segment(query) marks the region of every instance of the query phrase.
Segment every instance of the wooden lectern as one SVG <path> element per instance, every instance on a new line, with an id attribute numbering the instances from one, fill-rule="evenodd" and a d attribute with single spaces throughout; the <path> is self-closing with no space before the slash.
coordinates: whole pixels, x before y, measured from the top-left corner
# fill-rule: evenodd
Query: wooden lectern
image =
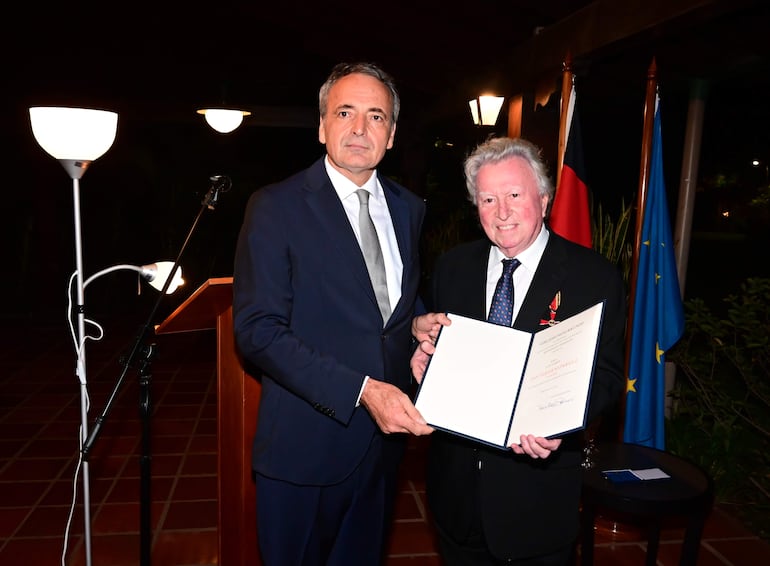
<path id="1" fill-rule="evenodd" d="M 217 369 L 218 383 L 217 392 L 218 452 L 218 565 L 225 566 L 259 565 L 256 538 L 255 486 L 252 479 L 251 452 L 261 387 L 260 383 L 244 370 L 235 346 L 232 307 L 232 278 L 210 278 L 156 328 L 156 334 L 162 334 L 217 329 Z"/>

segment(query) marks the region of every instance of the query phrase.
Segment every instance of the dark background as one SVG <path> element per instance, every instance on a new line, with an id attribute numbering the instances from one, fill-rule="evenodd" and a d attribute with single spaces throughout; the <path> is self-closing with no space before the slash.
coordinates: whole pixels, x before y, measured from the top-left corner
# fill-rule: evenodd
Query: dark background
<path id="1" fill-rule="evenodd" d="M 573 53 L 589 188 L 608 211 L 634 200 L 638 185 L 646 74 L 653 57 L 657 63 L 662 109 L 666 178 L 674 223 L 689 98 L 694 84 L 705 85 L 707 93 L 697 198 L 686 295 L 721 295 L 747 275 L 767 275 L 768 206 L 748 206 L 767 184 L 770 66 L 770 9 L 767 2 L 677 1 L 480 1 L 456 8 L 435 0 L 414 3 L 399 0 L 385 4 L 224 1 L 195 8 L 183 3 L 24 5 L 4 36 L 3 145 L 8 150 L 2 237 L 7 276 L 3 279 L 4 315 L 65 316 L 66 281 L 74 269 L 72 183 L 62 167 L 34 142 L 26 109 L 33 105 L 70 105 L 110 109 L 119 112 L 118 135 L 112 148 L 91 166 L 81 181 L 84 262 L 86 275 L 117 263 L 143 264 L 176 257 L 198 213 L 212 175 L 227 174 L 234 184 L 214 211 L 204 211 L 182 259 L 187 289 L 164 301 L 163 313 L 175 306 L 207 278 L 231 275 L 235 240 L 247 197 L 255 190 L 308 165 L 324 151 L 317 140 L 317 89 L 337 61 L 372 60 L 394 75 L 403 99 L 395 146 L 381 168 L 428 200 L 428 231 L 440 229 L 456 211 L 466 207 L 461 166 L 466 151 L 490 133 L 506 134 L 506 110 L 492 129 L 473 127 L 466 101 L 487 89 L 508 96 L 523 92 L 529 109 L 521 133 L 541 145 L 554 171 L 558 136 L 560 65 L 567 48 Z M 88 286 L 89 311 L 123 311 L 139 317 L 156 298 L 147 290 L 135 298 L 136 278 L 126 273 Z M 254 112 L 237 131 L 226 135 L 215 133 L 194 110 L 204 106 L 224 103 L 245 106 Z M 661 9 L 682 14 L 630 33 L 634 20 Z M 546 104 L 535 105 L 533 94 L 544 82 L 552 81 L 554 94 Z M 593 26 L 575 25 L 589 8 L 597 13 Z M 551 30 L 569 30 L 558 42 L 548 37 Z M 720 257 L 716 276 L 710 271 L 714 256 Z M 750 167 L 752 157 L 762 160 L 759 168 Z"/>

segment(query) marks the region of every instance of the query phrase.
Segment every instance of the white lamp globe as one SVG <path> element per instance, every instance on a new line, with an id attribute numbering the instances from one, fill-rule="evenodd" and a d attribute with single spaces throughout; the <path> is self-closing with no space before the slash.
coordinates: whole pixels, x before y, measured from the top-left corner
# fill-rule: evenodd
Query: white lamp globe
<path id="1" fill-rule="evenodd" d="M 215 130 L 221 133 L 230 133 L 240 126 L 244 117 L 250 115 L 250 113 L 242 110 L 218 108 L 197 110 L 199 114 L 203 114 L 207 123 Z"/>

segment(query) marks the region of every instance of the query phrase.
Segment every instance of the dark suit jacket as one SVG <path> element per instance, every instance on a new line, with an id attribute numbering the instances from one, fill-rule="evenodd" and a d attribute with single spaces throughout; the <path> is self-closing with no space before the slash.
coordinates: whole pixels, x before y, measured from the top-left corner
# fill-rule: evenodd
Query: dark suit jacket
<path id="1" fill-rule="evenodd" d="M 282 182 L 256 191 L 249 201 L 236 250 L 233 290 L 234 329 L 237 345 L 246 363 L 255 366 L 261 375 L 262 389 L 253 454 L 253 469 L 264 475 L 300 484 L 327 485 L 342 481 L 362 459 L 377 427 L 365 408 L 355 406 L 365 375 L 391 383 L 406 391 L 410 385 L 411 323 L 420 278 L 418 242 L 425 211 L 422 199 L 387 178 L 380 177 L 389 207 L 403 263 L 402 296 L 384 330 L 364 259 L 349 220 L 320 159 L 307 169 Z"/>
<path id="2" fill-rule="evenodd" d="M 436 431 L 430 443 L 427 482 L 428 500 L 437 525 L 457 541 L 464 542 L 472 526 L 474 511 L 480 505 L 485 537 L 490 550 L 500 559 L 517 558 L 554 552 L 575 541 L 578 529 L 581 468 L 582 431 L 567 435 L 559 449 L 544 460 L 536 460 Z M 515 328 L 530 332 L 543 328 L 542 321 L 550 320 L 549 305 L 558 291 L 562 295 L 555 319 L 563 320 L 602 300 L 606 302 L 598 356 L 589 406 L 589 421 L 619 400 L 623 389 L 623 359 L 626 298 L 623 281 L 617 269 L 601 255 L 551 233 L 547 246 L 522 307 L 514 323 Z M 484 320 L 487 264 L 490 242 L 485 239 L 457 246 L 439 258 L 432 276 L 429 310 L 446 311 Z M 468 387 L 473 387 L 473 376 L 468 376 Z"/>

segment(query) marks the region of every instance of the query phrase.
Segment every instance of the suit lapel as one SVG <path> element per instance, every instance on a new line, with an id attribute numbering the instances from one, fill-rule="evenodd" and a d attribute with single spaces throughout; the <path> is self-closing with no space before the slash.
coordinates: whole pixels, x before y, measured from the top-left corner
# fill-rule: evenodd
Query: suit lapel
<path id="1" fill-rule="evenodd" d="M 560 241 L 551 234 L 536 272 L 515 322 L 513 326 L 529 331 L 534 331 L 540 328 L 537 324 L 533 325 L 533 321 L 539 321 L 547 312 L 547 308 L 559 290 L 567 274 L 566 260 L 567 258 L 565 250 Z"/>
<path id="2" fill-rule="evenodd" d="M 322 158 L 308 169 L 304 193 L 305 201 L 321 227 L 323 233 L 318 235 L 319 238 L 326 238 L 332 247 L 336 248 L 343 259 L 342 263 L 350 269 L 353 276 L 365 289 L 376 307 L 376 299 L 361 250 L 345 211 L 325 171 Z"/>
<path id="3" fill-rule="evenodd" d="M 399 192 L 387 178 L 379 177 L 386 198 L 403 267 L 403 271 L 401 280 L 402 286 L 400 295 L 403 298 L 405 294 L 405 285 L 410 281 L 410 277 L 414 276 L 412 262 L 408 259 L 412 257 L 412 241 L 410 235 L 409 210 L 408 206 L 405 200 L 399 196 Z M 398 312 L 402 307 L 403 300 L 400 298 L 390 319 L 395 319 Z"/>
<path id="4" fill-rule="evenodd" d="M 322 158 L 309 168 L 306 177 L 305 199 L 325 233 L 325 237 L 335 246 L 356 279 L 364 288 L 376 307 L 377 302 L 361 250 L 343 207 L 326 173 Z M 388 205 L 404 269 L 402 280 L 402 297 L 404 284 L 414 275 L 412 263 L 408 260 L 413 252 L 410 234 L 409 209 L 405 200 L 399 196 L 399 190 L 387 179 L 379 177 Z M 394 319 L 402 304 L 400 299 L 390 320 Z"/>
<path id="5" fill-rule="evenodd" d="M 486 307 L 486 283 L 487 268 L 491 244 L 488 240 L 480 240 L 478 246 L 473 248 L 474 252 L 470 256 L 467 261 L 467 268 L 465 271 L 469 276 L 469 281 L 471 292 L 468 293 L 469 301 L 469 306 L 471 310 L 469 315 L 480 320 L 486 320 L 487 316 Z"/>

